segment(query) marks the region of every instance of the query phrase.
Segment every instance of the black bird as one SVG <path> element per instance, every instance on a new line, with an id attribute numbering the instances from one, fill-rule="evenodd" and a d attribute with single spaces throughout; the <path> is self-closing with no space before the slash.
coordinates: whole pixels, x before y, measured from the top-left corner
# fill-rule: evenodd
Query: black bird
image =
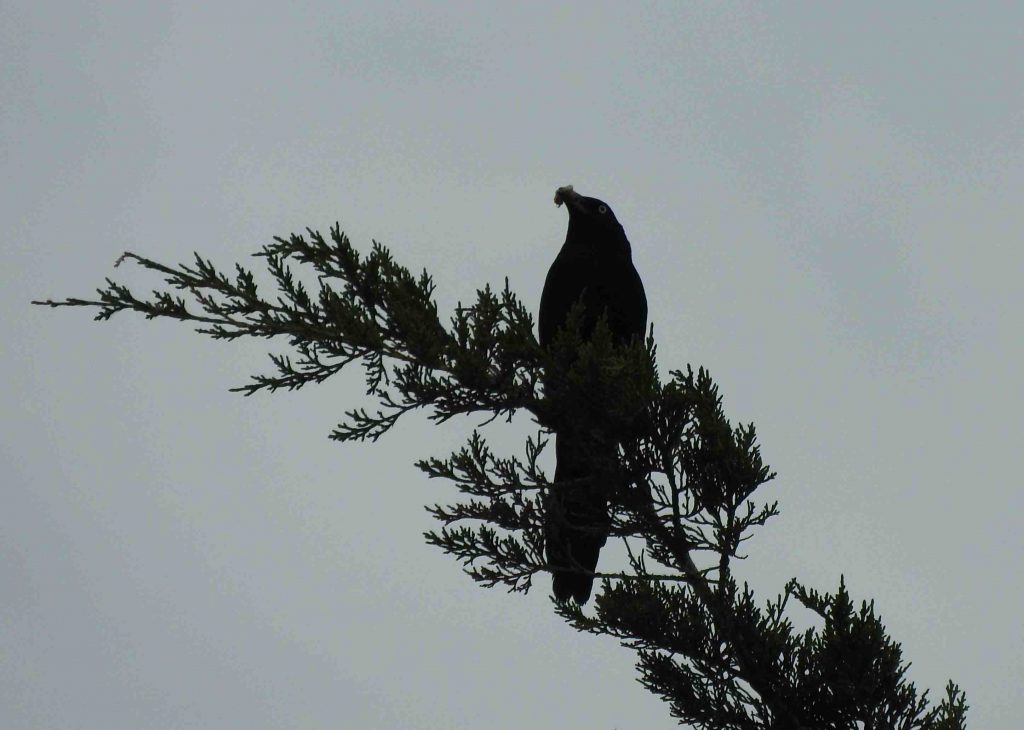
<path id="1" fill-rule="evenodd" d="M 647 303 L 642 281 L 633 265 L 629 240 L 610 207 L 600 200 L 579 195 L 569 185 L 555 191 L 555 205 L 565 203 L 569 216 L 566 240 L 548 272 L 542 293 L 538 321 L 541 347 L 549 347 L 565 323 L 572 307 L 582 299 L 581 338 L 589 340 L 600 317 L 604 316 L 616 346 L 644 336 L 647 320 Z M 548 563 L 555 568 L 552 589 L 557 600 L 575 599 L 582 606 L 590 597 L 599 552 L 605 543 L 609 529 L 608 486 L 601 484 L 599 463 L 615 457 L 616 444 L 613 437 L 594 435 L 603 429 L 594 424 L 569 423 L 556 426 L 556 459 L 555 484 L 546 511 L 545 540 Z"/>

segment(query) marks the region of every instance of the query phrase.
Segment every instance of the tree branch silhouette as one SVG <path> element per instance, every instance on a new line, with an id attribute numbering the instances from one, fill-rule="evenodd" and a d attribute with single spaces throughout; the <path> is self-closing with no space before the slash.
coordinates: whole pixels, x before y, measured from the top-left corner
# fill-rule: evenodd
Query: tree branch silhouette
<path id="1" fill-rule="evenodd" d="M 966 727 L 966 697 L 952 681 L 937 704 L 907 680 L 900 646 L 888 636 L 870 601 L 855 605 L 842 578 L 834 593 L 820 593 L 792 579 L 777 597 L 760 604 L 749 587 L 738 583 L 731 568 L 752 533 L 778 514 L 777 502 L 761 502 L 756 492 L 775 476 L 762 461 L 753 424 L 733 426 L 724 414 L 718 389 L 705 369 L 672 370 L 665 382 L 659 377 L 653 333 L 642 343 L 618 349 L 601 329 L 584 342 L 572 320 L 549 348 L 538 346 L 531 314 L 506 283 L 500 291 L 482 287 L 471 305 L 457 307 L 446 324 L 440 318 L 429 273 L 413 275 L 376 241 L 364 256 L 335 225 L 327 238 L 314 231 L 275 240 L 259 252 L 274 288 L 263 296 L 252 271 L 237 264 L 230 277 L 197 254 L 191 264 L 168 266 L 130 252 L 121 259 L 162 275 L 166 287 L 140 299 L 129 287 L 108 279 L 95 298 L 36 301 L 50 307 L 88 307 L 103 321 L 125 311 L 188 322 L 213 339 L 284 338 L 291 352 L 271 356 L 272 369 L 233 389 L 247 395 L 320 383 L 359 362 L 374 406 L 350 408 L 330 436 L 339 441 L 378 441 L 406 414 L 418 410 L 438 424 L 466 413 L 506 420 L 525 410 L 539 427 L 516 455 L 500 455 L 486 442 L 483 425 L 452 455 L 416 462 L 426 476 L 451 481 L 463 496 L 457 503 L 427 507 L 440 526 L 424 537 L 449 555 L 478 583 L 526 593 L 537 574 L 551 571 L 543 552 L 544 510 L 552 484 L 539 464 L 553 427 L 568 418 L 583 424 L 599 410 L 602 419 L 626 421 L 642 410 L 642 426 L 620 441 L 610 512 L 612 536 L 626 543 L 630 571 L 595 573 L 602 583 L 592 616 L 572 601 L 555 604 L 555 610 L 579 631 L 612 636 L 636 652 L 641 683 L 669 703 L 673 717 L 696 728 L 877 728 L 947 730 Z M 791 599 L 815 613 L 821 624 L 798 633 L 786 613 Z M 307 286 L 292 268 L 299 265 L 317 283 Z"/>

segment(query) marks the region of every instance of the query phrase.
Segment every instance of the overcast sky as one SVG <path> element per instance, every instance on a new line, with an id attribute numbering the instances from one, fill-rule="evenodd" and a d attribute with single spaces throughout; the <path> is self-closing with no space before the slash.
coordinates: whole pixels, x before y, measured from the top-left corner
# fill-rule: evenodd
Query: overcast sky
<path id="1" fill-rule="evenodd" d="M 337 445 L 326 438 L 346 407 L 363 402 L 358 372 L 304 392 L 247 398 L 230 393 L 285 343 L 215 343 L 177 325 L 125 315 L 98 325 L 87 311 L 32 308 L 29 299 L 88 295 L 111 274 L 147 293 L 159 280 L 113 262 L 126 248 L 171 264 L 201 252 L 228 267 L 276 236 L 339 222 L 361 248 L 380 239 L 408 266 L 433 272 L 443 310 L 506 277 L 527 302 L 538 302 L 545 271 L 565 236 L 566 214 L 550 201 L 562 183 L 609 201 L 626 229 L 648 293 L 662 369 L 706 365 L 721 386 L 730 419 L 757 423 L 765 458 L 780 474 L 763 496 L 779 500 L 782 514 L 753 540 L 741 574 L 767 600 L 795 575 L 818 589 L 833 589 L 843 573 L 855 598 L 871 598 L 913 665 L 911 679 L 936 693 L 952 677 L 968 691 L 973 728 L 1014 728 L 1024 714 L 1021 435 L 1024 310 L 1024 14 L 1019 3 L 668 3 L 627 10 L 624 3 L 409 4 L 305 2 L 275 9 L 256 3 L 65 3 L 7 0 L 0 5 L 0 211 L 3 223 L 0 421 L 0 724 L 5 728 L 670 728 L 667 707 L 635 682 L 632 653 L 610 641 L 575 633 L 553 616 L 545 580 L 527 598 L 478 588 L 420 535 L 432 525 L 421 505 L 451 497 L 450 487 L 424 478 L 411 464 L 459 446 L 473 422 L 434 428 L 415 414 L 376 446 Z M 510 432 L 495 442 L 512 450 L 519 443 Z"/>

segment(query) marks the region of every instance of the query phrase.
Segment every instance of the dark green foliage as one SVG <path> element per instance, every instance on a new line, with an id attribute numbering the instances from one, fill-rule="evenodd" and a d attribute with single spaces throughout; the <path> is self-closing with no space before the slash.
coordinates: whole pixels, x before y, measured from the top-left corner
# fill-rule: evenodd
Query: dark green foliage
<path id="1" fill-rule="evenodd" d="M 535 575 L 548 571 L 543 548 L 543 509 L 551 484 L 538 463 L 552 429 L 564 420 L 594 424 L 606 434 L 621 422 L 635 425 L 615 436 L 620 442 L 611 503 L 611 536 L 625 542 L 631 562 L 629 571 L 604 575 L 594 614 L 588 616 L 573 602 L 557 603 L 556 610 L 578 630 L 613 636 L 637 652 L 641 683 L 669 702 L 673 716 L 696 728 L 965 728 L 966 698 L 952 682 L 935 706 L 904 677 L 908 666 L 869 603 L 855 605 L 842 581 L 835 593 L 819 593 L 791 580 L 778 599 L 759 604 L 748 587 L 737 585 L 731 568 L 744 542 L 777 513 L 777 504 L 754 501 L 756 491 L 774 476 L 761 458 L 753 425 L 734 426 L 725 418 L 717 388 L 706 370 L 673 371 L 664 383 L 657 373 L 653 340 L 618 350 L 602 324 L 586 343 L 581 340 L 576 316 L 546 351 L 537 346 L 530 313 L 506 285 L 499 293 L 484 287 L 471 306 L 457 308 L 447 325 L 440 320 L 429 274 L 414 276 L 377 243 L 362 257 L 336 226 L 327 240 L 316 232 L 277 240 L 260 251 L 277 291 L 262 297 L 251 272 L 238 265 L 230 278 L 197 255 L 193 264 L 169 267 L 131 253 L 121 257 L 163 274 L 169 289 L 140 300 L 127 287 L 108 280 L 96 300 L 39 301 L 39 305 L 96 307 L 99 320 L 125 310 L 197 323 L 199 331 L 219 339 L 284 336 L 292 354 L 272 356 L 274 371 L 236 389 L 245 394 L 322 382 L 356 360 L 362 363 L 374 409 L 351 409 L 331 437 L 343 441 L 377 441 L 407 412 L 420 408 L 437 423 L 465 413 L 505 419 L 524 409 L 540 428 L 520 455 L 497 455 L 477 430 L 454 455 L 417 462 L 426 475 L 452 481 L 464 496 L 459 503 L 428 507 L 441 526 L 425 539 L 455 557 L 480 584 L 527 592 Z M 798 634 L 785 612 L 792 598 L 819 616 L 821 625 Z M 292 273 L 291 264 L 310 266 L 318 284 L 311 291 Z"/>

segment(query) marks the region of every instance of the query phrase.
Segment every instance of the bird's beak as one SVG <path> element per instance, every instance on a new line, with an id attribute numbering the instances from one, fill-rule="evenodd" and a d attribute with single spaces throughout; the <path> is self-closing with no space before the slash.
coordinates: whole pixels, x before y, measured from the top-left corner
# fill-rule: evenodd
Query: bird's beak
<path id="1" fill-rule="evenodd" d="M 572 185 L 566 185 L 557 189 L 554 196 L 554 201 L 557 207 L 565 203 L 570 215 L 575 211 L 581 209 L 581 196 L 575 192 Z"/>

